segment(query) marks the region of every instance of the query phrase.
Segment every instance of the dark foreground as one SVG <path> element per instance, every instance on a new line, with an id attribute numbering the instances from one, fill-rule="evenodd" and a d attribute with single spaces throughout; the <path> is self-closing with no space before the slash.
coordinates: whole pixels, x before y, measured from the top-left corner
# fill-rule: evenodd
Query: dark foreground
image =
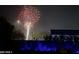
<path id="1" fill-rule="evenodd" d="M 61 40 L 57 41 L 54 40 L 50 41 L 32 41 L 18 40 L 10 40 L 6 41 L 8 40 L 2 41 L 1 39 L 0 44 L 0 53 L 5 53 L 18 54 L 28 54 L 26 53 L 30 54 L 33 53 L 31 54 L 40 53 L 45 53 L 43 54 L 47 53 L 46 54 L 50 53 L 55 54 L 62 54 L 60 53 L 65 54 L 74 54 L 79 53 L 79 43 L 78 42 L 68 41 L 59 41 Z"/>

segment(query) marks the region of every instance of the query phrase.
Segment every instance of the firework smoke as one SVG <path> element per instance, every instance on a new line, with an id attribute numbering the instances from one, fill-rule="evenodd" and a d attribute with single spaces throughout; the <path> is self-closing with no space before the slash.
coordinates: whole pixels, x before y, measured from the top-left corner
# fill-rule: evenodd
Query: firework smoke
<path id="1" fill-rule="evenodd" d="M 16 21 L 20 24 L 23 25 L 23 26 L 26 30 L 26 34 L 25 37 L 26 35 L 26 40 L 29 40 L 29 34 L 31 27 L 33 27 L 34 24 L 39 20 L 40 16 L 38 9 L 34 8 L 36 7 L 28 6 L 23 6 L 22 10 L 20 12 L 17 17 L 18 20 Z"/>

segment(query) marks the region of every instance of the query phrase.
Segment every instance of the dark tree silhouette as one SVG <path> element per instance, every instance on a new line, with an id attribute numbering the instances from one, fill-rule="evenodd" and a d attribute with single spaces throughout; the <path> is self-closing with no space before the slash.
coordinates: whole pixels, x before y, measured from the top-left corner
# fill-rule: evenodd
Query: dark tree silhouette
<path id="1" fill-rule="evenodd" d="M 8 22 L 6 18 L 2 16 L 0 18 L 0 39 L 3 40 L 10 40 L 11 38 L 12 33 L 13 29 L 13 26 L 9 23 Z"/>
<path id="2" fill-rule="evenodd" d="M 12 46 L 11 41 L 12 32 L 14 27 L 15 26 L 13 26 L 9 23 L 8 22 L 6 18 L 2 16 L 0 18 L 0 51 L 3 50 L 3 51 L 6 50 L 10 50 Z"/>

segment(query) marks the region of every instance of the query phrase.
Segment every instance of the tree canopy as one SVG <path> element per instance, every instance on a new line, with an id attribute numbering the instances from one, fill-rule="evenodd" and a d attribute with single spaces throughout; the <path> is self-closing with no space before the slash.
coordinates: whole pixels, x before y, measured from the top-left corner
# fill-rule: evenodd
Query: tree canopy
<path id="1" fill-rule="evenodd" d="M 36 32 L 38 33 L 34 33 L 32 36 L 32 39 L 42 39 L 50 34 L 47 32 Z"/>

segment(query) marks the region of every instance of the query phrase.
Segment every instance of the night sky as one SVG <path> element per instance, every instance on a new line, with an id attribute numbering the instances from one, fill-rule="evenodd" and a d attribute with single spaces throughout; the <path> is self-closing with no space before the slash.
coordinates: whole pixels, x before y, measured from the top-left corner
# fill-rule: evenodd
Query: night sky
<path id="1" fill-rule="evenodd" d="M 41 6 L 37 5 L 39 6 L 34 6 L 37 7 L 39 9 L 40 13 L 41 17 L 40 15 L 41 18 L 40 19 L 36 24 L 32 31 L 36 32 L 41 31 L 49 31 L 51 29 L 77 29 L 78 31 L 79 27 L 79 6 L 74 5 L 76 6 L 72 6 L 64 5 L 66 6 L 60 5 L 62 6 L 52 5 L 39 5 Z M 18 11 L 20 7 L 21 6 L 0 6 L 0 16 L 2 16 L 6 17 L 11 24 L 15 24 L 16 16 L 17 15 L 19 11 Z"/>

